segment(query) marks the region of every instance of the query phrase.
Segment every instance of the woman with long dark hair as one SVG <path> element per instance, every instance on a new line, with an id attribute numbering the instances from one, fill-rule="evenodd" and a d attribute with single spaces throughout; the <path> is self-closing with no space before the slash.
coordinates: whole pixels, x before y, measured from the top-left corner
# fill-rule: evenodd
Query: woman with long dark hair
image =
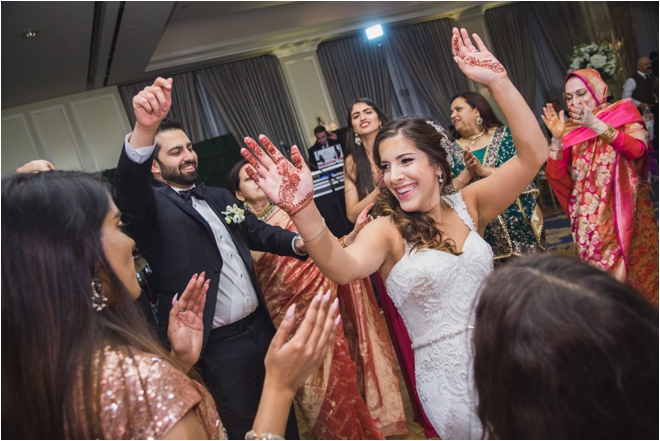
<path id="1" fill-rule="evenodd" d="M 217 438 L 225 435 L 213 400 L 191 369 L 201 351 L 203 328 L 201 317 L 208 287 L 203 274 L 195 274 L 181 296 L 173 299 L 168 333 L 173 349 L 168 353 L 152 339 L 146 320 L 133 302 L 140 295 L 132 254 L 135 243 L 123 231 L 119 213 L 105 186 L 91 175 L 75 172 L 49 171 L 35 174 L 18 174 L 2 180 L 2 427 L 4 437 L 26 439 L 82 438 L 86 439 L 155 438 Z M 294 307 L 289 311 L 266 357 L 267 374 L 259 412 L 253 427 L 257 433 L 283 434 L 289 407 L 296 387 L 321 362 L 335 326 L 336 306 L 326 315 L 329 295 L 322 307 L 319 295 L 299 332 L 285 345 L 285 341 L 293 323 Z"/>
<path id="2" fill-rule="evenodd" d="M 474 303 L 480 284 L 493 269 L 492 249 L 482 238 L 486 225 L 516 199 L 547 159 L 544 136 L 531 110 L 509 79 L 504 68 L 488 50 L 477 35 L 473 34 L 478 48 L 473 45 L 465 29 L 454 29 L 452 39 L 454 60 L 469 79 L 485 85 L 499 104 L 508 120 L 519 153 L 501 167 L 501 171 L 471 185 L 455 195 L 442 196 L 442 187 L 451 183 L 451 172 L 447 159 L 449 140 L 441 128 L 421 118 L 402 118 L 383 125 L 374 143 L 374 159 L 383 171 L 385 188 L 374 211 L 381 216 L 365 226 L 351 246 L 343 249 L 329 231 L 313 200 L 313 178 L 297 148 L 292 149 L 292 164 L 285 159 L 265 135 L 259 138 L 269 157 L 251 137 L 245 140 L 248 148 L 241 151 L 251 165 L 247 172 L 273 201 L 286 211 L 296 226 L 311 256 L 324 274 L 338 283 L 346 283 L 379 271 L 386 283 L 389 294 L 404 320 L 415 351 L 415 371 L 418 391 L 427 416 L 442 439 L 482 437 L 476 411 L 476 398 L 472 378 L 471 341 Z"/>
<path id="3" fill-rule="evenodd" d="M 360 212 L 371 205 L 376 203 L 381 194 L 382 180 L 382 173 L 373 158 L 374 141 L 381 126 L 390 120 L 384 112 L 372 101 L 367 98 L 359 98 L 349 106 L 347 117 L 345 172 L 345 198 L 347 217 L 351 222 L 355 222 Z M 414 374 L 414 354 L 411 348 L 411 341 L 401 317 L 395 307 L 379 274 L 372 275 L 388 329 L 410 399 L 415 421 L 422 427 L 426 436 L 430 438 L 438 436 L 425 414 L 417 392 Z"/>
<path id="4" fill-rule="evenodd" d="M 453 135 L 454 140 L 451 147 L 450 164 L 453 176 L 453 183 L 445 188 L 445 192 L 449 194 L 457 192 L 471 183 L 489 176 L 517 153 L 509 128 L 503 125 L 496 116 L 487 100 L 481 94 L 474 92 L 463 92 L 453 97 L 451 103 L 451 120 L 455 129 Z M 545 250 L 545 232 L 543 228 L 543 215 L 537 201 L 540 192 L 532 180 L 527 187 L 514 202 L 495 218 L 487 227 L 484 233 L 484 238 L 492 247 L 496 266 L 505 263 L 513 258 Z"/>
<path id="5" fill-rule="evenodd" d="M 482 422 L 486 439 L 657 439 L 659 420 L 659 365 L 658 312 L 638 292 L 604 272 L 574 258 L 548 254 L 520 258 L 496 271 L 484 281 L 476 312 L 474 336 L 474 375 L 479 398 L 478 413 Z"/>

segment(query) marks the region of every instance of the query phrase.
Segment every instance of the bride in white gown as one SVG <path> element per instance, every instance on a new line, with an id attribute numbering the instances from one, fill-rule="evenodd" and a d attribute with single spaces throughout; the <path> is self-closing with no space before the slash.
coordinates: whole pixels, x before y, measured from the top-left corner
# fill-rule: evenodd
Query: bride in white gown
<path id="1" fill-rule="evenodd" d="M 452 46 L 457 64 L 468 78 L 486 86 L 506 116 L 518 153 L 492 175 L 469 186 L 454 196 L 442 197 L 442 186 L 451 182 L 451 173 L 444 148 L 448 141 L 444 132 L 431 123 L 419 118 L 403 118 L 392 121 L 381 128 L 375 142 L 374 159 L 383 171 L 386 188 L 374 210 L 382 216 L 368 223 L 349 247 L 344 248 L 329 231 L 313 201 L 313 179 L 297 148 L 291 149 L 291 165 L 264 135 L 259 138 L 269 155 L 251 138 L 244 140 L 250 151 L 243 149 L 242 154 L 253 166 L 247 172 L 271 199 L 290 215 L 316 264 L 331 279 L 342 284 L 365 277 L 377 270 L 386 282 L 389 293 L 403 318 L 413 343 L 417 386 L 425 412 L 442 439 L 481 438 L 481 427 L 476 414 L 477 399 L 472 376 L 471 330 L 476 297 L 480 283 L 492 270 L 492 251 L 482 237 L 486 225 L 514 201 L 536 174 L 547 158 L 546 142 L 536 119 L 520 94 L 509 80 L 505 70 L 474 33 L 475 48 L 466 31 L 453 29 Z"/>

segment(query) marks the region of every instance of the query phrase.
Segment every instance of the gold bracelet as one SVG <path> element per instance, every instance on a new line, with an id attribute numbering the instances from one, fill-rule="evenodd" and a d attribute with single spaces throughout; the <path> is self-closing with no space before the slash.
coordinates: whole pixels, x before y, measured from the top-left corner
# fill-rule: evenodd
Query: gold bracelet
<path id="1" fill-rule="evenodd" d="M 346 236 L 344 236 L 340 241 L 340 246 L 341 244 L 342 248 L 346 248 L 347 246 L 346 241 L 345 243 Z"/>
<path id="2" fill-rule="evenodd" d="M 466 183 L 461 179 L 460 178 L 458 174 L 456 177 L 456 179 L 462 184 L 463 184 L 464 187 L 470 184 L 468 183 L 470 182 Z"/>
<path id="3" fill-rule="evenodd" d="M 618 135 L 618 131 L 617 131 L 609 124 L 607 124 L 607 130 L 602 133 L 599 136 L 605 143 L 610 144 L 615 140 Z"/>
<path id="4" fill-rule="evenodd" d="M 301 237 L 301 240 L 304 242 L 310 242 L 316 239 L 325 231 L 326 227 L 326 222 L 324 218 L 322 216 L 323 224 L 322 222 L 322 227 L 320 231 L 317 235 L 310 239 L 306 239 Z"/>

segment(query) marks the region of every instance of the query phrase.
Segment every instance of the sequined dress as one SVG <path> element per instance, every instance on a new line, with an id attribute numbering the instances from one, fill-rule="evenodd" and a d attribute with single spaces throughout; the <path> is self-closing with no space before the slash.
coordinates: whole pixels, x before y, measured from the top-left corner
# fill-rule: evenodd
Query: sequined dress
<path id="1" fill-rule="evenodd" d="M 490 246 L 476 231 L 460 192 L 443 198 L 457 213 L 460 219 L 471 229 L 463 245 L 462 254 L 456 256 L 446 252 L 426 249 L 411 252 L 411 245 L 406 242 L 406 251 L 390 272 L 386 282 L 387 289 L 393 302 L 401 315 L 411 338 L 415 357 L 415 375 L 419 396 L 426 415 L 442 439 L 477 439 L 481 437 L 481 425 L 476 412 L 477 398 L 474 386 L 471 347 L 475 300 L 480 284 L 493 269 L 493 254 Z"/>
<path id="2" fill-rule="evenodd" d="M 152 354 L 142 352 L 134 349 L 115 350 L 106 346 L 101 382 L 101 407 L 100 418 L 104 439 L 160 439 L 182 418 L 193 408 L 210 439 L 226 439 L 226 434 L 218 416 L 214 401 L 208 391 L 200 384 L 196 382 L 167 362 Z"/>

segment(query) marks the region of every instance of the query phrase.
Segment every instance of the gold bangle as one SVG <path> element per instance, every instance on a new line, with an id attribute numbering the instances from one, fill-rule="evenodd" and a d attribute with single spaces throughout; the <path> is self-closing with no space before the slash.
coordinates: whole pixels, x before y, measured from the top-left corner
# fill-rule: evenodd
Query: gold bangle
<path id="1" fill-rule="evenodd" d="M 602 133 L 599 136 L 605 143 L 610 144 L 615 140 L 618 135 L 618 131 L 613 128 L 610 124 L 607 124 L 607 130 Z"/>
<path id="2" fill-rule="evenodd" d="M 346 248 L 347 246 L 346 241 L 345 243 L 346 236 L 344 236 L 340 241 L 340 246 L 341 244 L 342 248 Z"/>
<path id="3" fill-rule="evenodd" d="M 462 184 L 463 184 L 464 187 L 468 185 L 469 183 L 470 182 L 466 183 L 458 176 L 460 175 L 458 175 L 456 176 L 456 180 L 457 180 Z"/>
<path id="4" fill-rule="evenodd" d="M 317 235 L 310 239 L 306 239 L 301 236 L 301 240 L 304 242 L 310 242 L 316 239 L 325 231 L 326 227 L 326 222 L 324 218 L 322 216 L 323 224 L 322 222 L 322 227 L 320 231 Z"/>

